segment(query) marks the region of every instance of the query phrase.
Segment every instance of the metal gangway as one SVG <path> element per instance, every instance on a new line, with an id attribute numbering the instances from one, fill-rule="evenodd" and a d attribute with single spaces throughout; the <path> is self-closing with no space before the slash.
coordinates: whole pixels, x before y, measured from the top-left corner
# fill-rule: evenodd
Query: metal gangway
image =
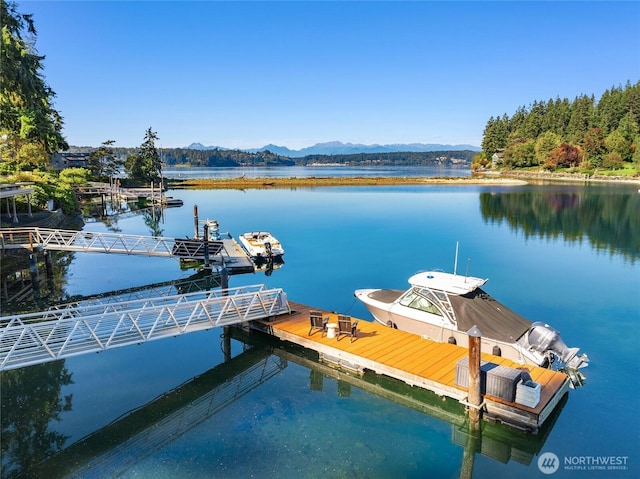
<path id="1" fill-rule="evenodd" d="M 101 232 L 92 232 L 34 227 L 0 229 L 0 249 L 30 249 L 39 248 L 50 250 L 125 254 L 164 257 L 199 257 L 204 256 L 204 241 L 195 240 Z M 215 256 L 223 250 L 225 244 L 221 241 L 208 241 L 209 255 Z"/>
<path id="2" fill-rule="evenodd" d="M 199 292 L 105 304 L 99 301 L 95 302 L 72 304 L 47 311 L 0 317 L 0 371 L 22 367 L 79 355 L 198 331 L 276 316 L 290 311 L 286 295 L 282 289 L 268 289 L 263 285 L 249 286 L 203 292 Z"/>

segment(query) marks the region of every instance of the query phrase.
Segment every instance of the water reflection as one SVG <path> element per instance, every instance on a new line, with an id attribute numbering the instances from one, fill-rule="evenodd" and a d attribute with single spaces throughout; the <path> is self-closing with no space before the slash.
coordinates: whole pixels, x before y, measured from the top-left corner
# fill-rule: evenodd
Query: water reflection
<path id="1" fill-rule="evenodd" d="M 15 370 L 0 372 L 0 390 L 2 394 L 0 405 L 1 431 L 0 451 L 2 452 L 2 477 L 7 478 L 32 476 L 35 464 L 53 455 L 62 449 L 67 437 L 51 430 L 51 425 L 61 419 L 61 413 L 72 409 L 72 395 L 65 396 L 61 394 L 62 387 L 73 383 L 71 376 L 65 367 L 64 360 Z"/>
<path id="2" fill-rule="evenodd" d="M 580 242 L 586 237 L 594 248 L 622 255 L 628 260 L 635 261 L 640 257 L 640 194 L 631 194 L 625 189 L 602 188 L 596 187 L 571 190 L 569 187 L 562 190 L 548 189 L 543 190 L 531 189 L 506 193 L 484 192 L 480 194 L 481 213 L 484 220 L 490 223 L 506 221 L 514 230 L 521 231 L 528 237 L 532 236 L 555 239 L 560 237 L 573 242 Z"/>
<path id="3" fill-rule="evenodd" d="M 60 398 L 60 388 L 71 381 L 62 361 L 3 374 L 3 387 L 13 387 L 10 396 L 20 403 L 21 414 L 14 413 L 17 403 L 3 404 L 11 414 L 11 423 L 4 424 L 8 414 L 3 414 L 3 439 L 3 464 L 8 478 L 103 477 L 119 476 L 135 469 L 136 465 L 155 456 L 163 449 L 177 442 L 185 435 L 257 387 L 273 379 L 292 363 L 309 370 L 308 388 L 312 392 L 322 392 L 325 379 L 337 382 L 337 397 L 352 402 L 352 391 L 356 388 L 428 415 L 450 426 L 450 442 L 464 450 L 460 463 L 460 477 L 471 477 L 475 455 L 479 454 L 502 463 L 512 460 L 528 466 L 542 448 L 568 396 L 536 435 L 527 434 L 494 423 L 484 422 L 480 430 L 470 428 L 462 405 L 454 400 L 444 399 L 428 391 L 376 374 L 353 375 L 319 363 L 316 354 L 297 346 L 287 346 L 268 338 L 259 337 L 229 327 L 226 338 L 241 341 L 245 346 L 242 352 L 234 357 L 227 355 L 225 361 L 120 417 L 116 420 L 63 449 L 66 438 L 58 434 L 42 435 L 50 421 L 57 420 L 61 411 L 71 409 L 71 397 Z M 41 396 L 41 387 L 37 385 L 47 384 L 46 394 Z M 208 422 L 207 428 L 215 427 L 215 423 Z"/>

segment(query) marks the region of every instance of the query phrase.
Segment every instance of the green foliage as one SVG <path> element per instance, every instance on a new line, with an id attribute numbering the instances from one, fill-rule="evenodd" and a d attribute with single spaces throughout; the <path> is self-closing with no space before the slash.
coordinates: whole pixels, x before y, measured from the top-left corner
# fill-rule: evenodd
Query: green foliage
<path id="1" fill-rule="evenodd" d="M 504 165 L 508 167 L 526 167 L 538 164 L 536 159 L 535 142 L 530 139 L 525 141 L 513 142 L 505 149 L 503 161 Z"/>
<path id="2" fill-rule="evenodd" d="M 35 47 L 36 29 L 31 15 L 18 13 L 16 3 L 0 0 L 0 24 L 2 31 L 0 42 L 0 112 L 0 156 L 15 170 L 46 166 L 52 153 L 69 147 L 62 135 L 62 118 L 52 105 L 56 93 L 47 85 L 42 73 L 44 57 L 37 54 Z"/>
<path id="3" fill-rule="evenodd" d="M 267 150 L 255 153 L 236 150 L 218 150 L 162 149 L 163 160 L 168 164 L 174 166 L 186 165 L 193 166 L 229 167 L 250 166 L 285 166 L 319 164 L 377 165 L 421 166 L 442 165 L 452 166 L 457 164 L 465 166 L 470 164 L 475 152 L 469 151 L 410 152 L 372 153 L 343 154 L 331 155 L 308 155 L 304 157 L 293 159 L 275 154 Z M 122 152 L 116 149 L 116 155 Z"/>
<path id="4" fill-rule="evenodd" d="M 536 164 L 544 164 L 548 158 L 552 150 L 557 147 L 561 144 L 561 137 L 557 134 L 551 131 L 547 131 L 540 135 L 535 142 L 534 147 L 535 153 Z"/>
<path id="5" fill-rule="evenodd" d="M 347 165 L 370 166 L 392 165 L 401 166 L 468 166 L 476 152 L 468 151 L 439 151 L 437 152 L 404 152 L 382 153 L 369 153 L 326 155 L 308 155 L 295 161 L 297 165 L 323 164 L 342 164 Z"/>
<path id="6" fill-rule="evenodd" d="M 226 167 L 249 166 L 292 166 L 296 163 L 289 158 L 278 155 L 268 151 L 253 153 L 236 150 L 222 150 L 218 149 L 206 150 L 197 150 L 182 148 L 177 148 L 173 149 L 162 149 L 163 161 L 169 165 L 187 165 L 199 167 Z"/>
<path id="7" fill-rule="evenodd" d="M 557 98 L 546 102 L 536 101 L 528 108 L 519 107 L 512 117 L 505 115 L 500 118 L 491 117 L 485 127 L 482 143 L 483 152 L 490 158 L 495 152 L 504 151 L 504 167 L 525 167 L 538 164 L 553 169 L 561 167 L 600 168 L 619 168 L 619 161 L 636 165 L 640 175 L 640 160 L 637 153 L 640 128 L 640 82 L 633 85 L 628 81 L 624 88 L 615 86 L 604 92 L 597 104 L 594 96 L 581 95 L 573 101 Z M 531 141 L 535 146 L 534 159 L 531 158 Z"/>
<path id="8" fill-rule="evenodd" d="M 615 153 L 619 156 L 622 161 L 631 161 L 631 159 L 633 152 L 631 147 L 632 145 L 631 141 L 626 139 L 624 135 L 617 129 L 616 129 L 606 137 L 605 142 L 605 146 L 610 153 Z"/>
<path id="9" fill-rule="evenodd" d="M 62 170 L 59 174 L 59 180 L 67 185 L 72 186 L 86 186 L 91 175 L 90 170 L 83 168 L 77 168 L 66 168 Z"/>
<path id="10" fill-rule="evenodd" d="M 612 170 L 622 169 L 624 167 L 624 163 L 621 155 L 618 152 L 614 151 L 607 154 L 604 159 L 602 163 L 602 167 Z"/>
<path id="11" fill-rule="evenodd" d="M 34 182 L 34 192 L 32 196 L 32 204 L 37 208 L 46 209 L 48 200 L 53 199 L 56 204 L 61 208 L 65 214 L 72 214 L 78 211 L 78 203 L 72 186 L 76 184 L 80 185 L 85 183 L 90 174 L 88 170 L 80 168 L 70 168 L 65 170 L 60 174 L 49 172 L 44 172 L 36 170 L 31 172 L 18 172 L 8 177 L 9 183 L 26 182 Z"/>
<path id="12" fill-rule="evenodd" d="M 477 170 L 481 169 L 486 168 L 492 163 L 487 157 L 485 152 L 481 152 L 473 156 L 471 164 L 471 170 Z"/>
<path id="13" fill-rule="evenodd" d="M 91 153 L 89 157 L 89 165 L 92 176 L 99 180 L 103 180 L 110 179 L 116 175 L 124 164 L 124 161 L 115 156 L 114 146 L 115 140 L 108 140 L 103 142 L 99 148 Z"/>
<path id="14" fill-rule="evenodd" d="M 145 134 L 145 138 L 139 149 L 139 152 L 133 154 L 128 157 L 124 164 L 125 170 L 131 179 L 145 184 L 153 182 L 160 181 L 161 175 L 161 162 L 159 153 L 155 145 L 155 141 L 158 140 L 157 134 L 149 127 Z"/>

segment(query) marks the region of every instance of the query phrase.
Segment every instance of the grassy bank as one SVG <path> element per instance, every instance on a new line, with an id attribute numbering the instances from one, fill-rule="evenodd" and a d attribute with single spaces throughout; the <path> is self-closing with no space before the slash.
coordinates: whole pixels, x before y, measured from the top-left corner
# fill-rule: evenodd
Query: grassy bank
<path id="1" fill-rule="evenodd" d="M 280 188 L 302 188 L 348 186 L 373 186 L 396 185 L 502 185 L 525 184 L 525 180 L 510 178 L 463 177 L 299 177 L 277 178 L 254 178 L 239 177 L 235 178 L 168 180 L 168 188 L 175 189 L 257 189 Z"/>

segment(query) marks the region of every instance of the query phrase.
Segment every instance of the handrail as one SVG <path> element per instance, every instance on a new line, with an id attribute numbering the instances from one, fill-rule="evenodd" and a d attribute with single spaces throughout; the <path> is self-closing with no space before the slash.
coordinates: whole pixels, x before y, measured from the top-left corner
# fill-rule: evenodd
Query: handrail
<path id="1" fill-rule="evenodd" d="M 36 246 L 48 250 L 94 252 L 167 257 L 175 256 L 184 257 L 198 257 L 204 255 L 204 245 L 203 241 L 139 235 L 132 235 L 104 232 L 93 232 L 35 227 L 0 229 L 0 243 L 3 249 L 16 248 L 27 248 L 32 249 Z M 210 256 L 218 255 L 224 247 L 223 243 L 218 241 L 209 241 Z"/>
<path id="2" fill-rule="evenodd" d="M 286 295 L 282 289 L 266 289 L 264 285 L 252 286 L 205 292 L 197 292 L 157 298 L 133 300 L 114 304 L 72 304 L 65 308 L 11 316 L 0 317 L 0 370 L 12 369 L 59 359 L 90 352 L 97 352 L 108 349 L 223 326 L 227 326 L 247 321 L 271 317 L 290 311 Z"/>

